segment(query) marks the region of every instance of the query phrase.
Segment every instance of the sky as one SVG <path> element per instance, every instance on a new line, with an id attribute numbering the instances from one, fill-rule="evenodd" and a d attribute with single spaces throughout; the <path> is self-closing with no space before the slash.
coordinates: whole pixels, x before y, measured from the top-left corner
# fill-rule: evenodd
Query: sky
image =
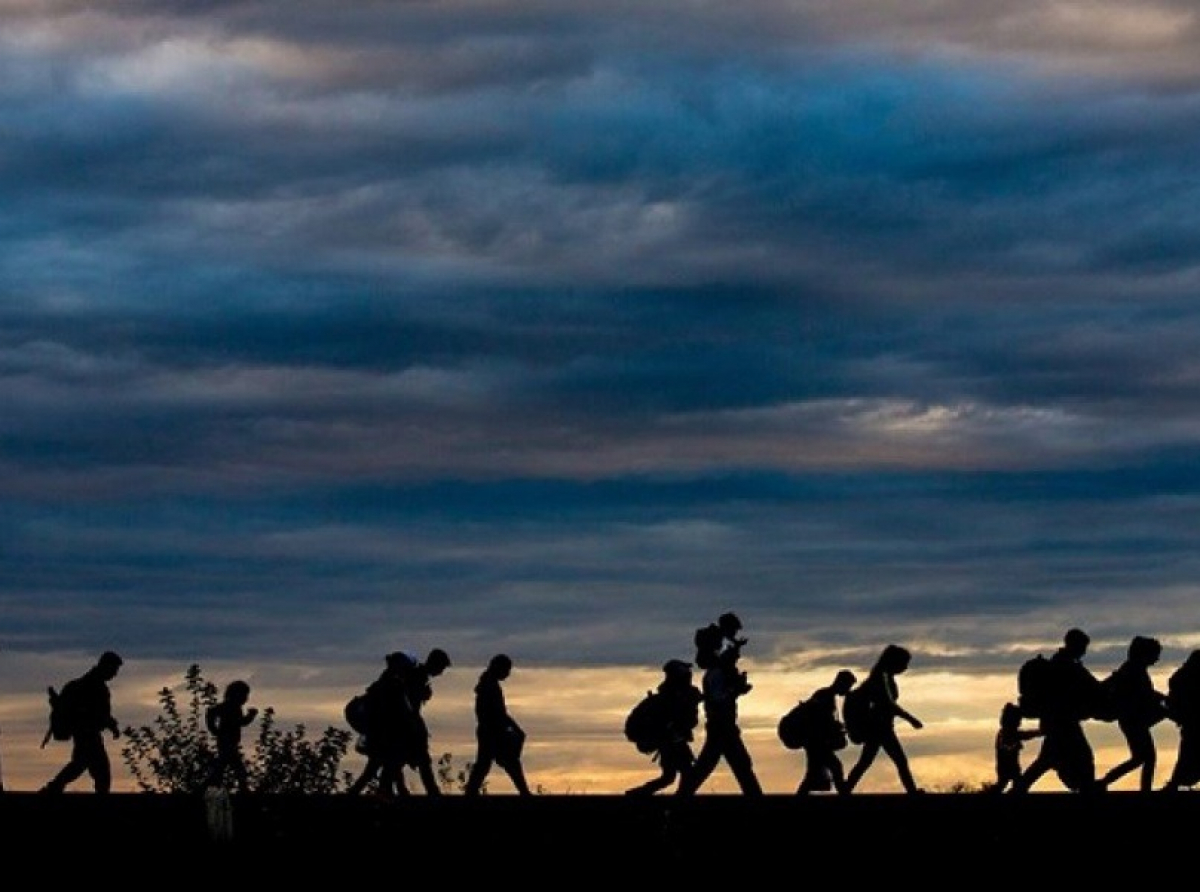
<path id="1" fill-rule="evenodd" d="M 0 762 L 7 789 L 37 788 L 67 758 L 63 744 L 40 749 L 47 686 L 83 672 L 107 648 L 127 660 L 112 690 L 122 724 L 150 722 L 162 686 L 179 686 L 190 663 L 219 685 L 243 677 L 283 725 L 342 726 L 341 705 L 382 670 L 384 653 L 445 647 L 453 660 L 427 709 L 436 752 L 473 755 L 472 686 L 492 653 L 510 653 L 509 706 L 527 730 L 526 773 L 546 793 L 617 793 L 658 771 L 620 735 L 621 719 L 670 658 L 691 659 L 693 630 L 731 609 L 745 622 L 743 728 L 767 792 L 792 792 L 803 762 L 774 738 L 777 716 L 844 666 L 864 675 L 887 642 L 913 651 L 900 699 L 927 724 L 900 734 L 926 788 L 991 779 L 993 731 L 1024 657 L 1053 650 L 1071 625 L 1091 633 L 1090 666 L 1106 674 L 1138 633 L 1162 640 L 1159 686 L 1200 638 L 1200 12 L 1190 0 L 932 2 L 623 0 L 285 0 L 0 0 Z M 1111 725 L 1092 728 L 1102 769 L 1123 755 Z M 1174 727 L 1159 726 L 1160 782 L 1173 762 Z M 884 758 L 860 789 L 900 790 Z M 723 765 L 702 791 L 735 790 Z"/>

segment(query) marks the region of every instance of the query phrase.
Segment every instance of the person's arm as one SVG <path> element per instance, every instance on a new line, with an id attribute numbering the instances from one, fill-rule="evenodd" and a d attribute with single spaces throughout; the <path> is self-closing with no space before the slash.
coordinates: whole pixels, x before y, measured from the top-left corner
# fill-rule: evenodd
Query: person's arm
<path id="1" fill-rule="evenodd" d="M 894 705 L 895 714 L 904 719 L 915 729 L 920 729 L 924 726 L 920 720 L 902 707 L 897 702 Z"/>
<path id="2" fill-rule="evenodd" d="M 919 729 L 923 727 L 923 723 L 916 717 L 901 706 L 896 695 L 897 687 L 894 678 L 890 676 L 884 676 L 881 687 L 893 713 L 908 722 L 914 728 Z"/>
<path id="3" fill-rule="evenodd" d="M 120 732 L 118 723 L 112 713 L 111 706 L 111 695 L 105 686 L 104 691 L 105 726 L 111 733 L 113 738 L 116 739 L 120 737 Z"/>

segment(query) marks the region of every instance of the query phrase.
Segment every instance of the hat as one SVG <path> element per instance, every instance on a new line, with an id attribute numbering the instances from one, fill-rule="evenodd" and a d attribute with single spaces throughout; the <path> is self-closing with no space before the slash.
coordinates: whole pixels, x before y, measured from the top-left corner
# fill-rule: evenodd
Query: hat
<path id="1" fill-rule="evenodd" d="M 692 667 L 691 663 L 678 659 L 671 659 L 663 664 L 662 669 L 665 674 L 681 673 L 685 671 L 690 671 Z"/>

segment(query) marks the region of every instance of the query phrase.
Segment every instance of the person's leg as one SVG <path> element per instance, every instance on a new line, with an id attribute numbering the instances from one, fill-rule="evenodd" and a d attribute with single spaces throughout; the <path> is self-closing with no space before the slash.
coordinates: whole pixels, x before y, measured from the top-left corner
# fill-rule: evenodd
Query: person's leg
<path id="1" fill-rule="evenodd" d="M 879 750 L 879 741 L 871 740 L 863 744 L 858 758 L 846 778 L 845 785 L 845 790 L 848 794 L 855 789 L 862 777 L 872 764 Z"/>
<path id="2" fill-rule="evenodd" d="M 527 796 L 531 794 L 523 769 L 523 765 L 519 759 L 512 759 L 505 762 L 502 767 L 509 777 L 517 791 L 519 795 Z"/>
<path id="3" fill-rule="evenodd" d="M 720 743 L 717 735 L 708 730 L 703 744 L 690 770 L 683 775 L 679 786 L 676 790 L 676 795 L 692 795 L 699 789 L 715 768 L 721 756 Z"/>
<path id="4" fill-rule="evenodd" d="M 433 767 L 431 755 L 426 751 L 420 757 L 416 766 L 419 778 L 426 794 L 430 796 L 440 796 L 442 792 Z"/>
<path id="5" fill-rule="evenodd" d="M 367 760 L 360 774 L 347 789 L 347 793 L 351 795 L 357 795 L 361 793 L 372 780 L 376 779 L 380 769 L 380 763 L 377 757 L 373 755 L 368 755 Z"/>
<path id="6" fill-rule="evenodd" d="M 754 770 L 752 758 L 740 733 L 735 730 L 728 735 L 724 752 L 724 756 L 736 779 L 743 794 L 752 795 L 759 795 L 763 792 L 759 781 Z"/>
<path id="7" fill-rule="evenodd" d="M 1057 764 L 1059 757 L 1060 742 L 1059 738 L 1060 732 L 1056 726 L 1043 724 L 1044 732 L 1038 754 L 1030 764 L 1016 777 L 1008 793 L 1018 795 L 1027 793 L 1041 777 Z"/>
<path id="8" fill-rule="evenodd" d="M 226 761 L 223 755 L 219 751 L 212 761 L 206 776 L 204 785 L 206 788 L 220 785 L 223 779 L 226 767 Z"/>
<path id="9" fill-rule="evenodd" d="M 807 795 L 812 792 L 820 789 L 822 768 L 819 761 L 820 755 L 812 749 L 805 748 L 805 770 L 796 791 L 796 795 Z"/>
<path id="10" fill-rule="evenodd" d="M 87 771 L 92 777 L 96 794 L 108 794 L 111 789 L 112 778 L 110 761 L 102 739 L 98 738 L 90 757 Z"/>
<path id="11" fill-rule="evenodd" d="M 232 763 L 232 767 L 235 775 L 235 781 L 239 792 L 245 794 L 250 792 L 248 770 L 242 755 L 239 753 L 234 755 Z"/>
<path id="12" fill-rule="evenodd" d="M 882 748 L 894 764 L 902 785 L 906 792 L 911 794 L 921 792 L 912 775 L 908 759 L 901 743 L 893 731 L 885 737 L 882 743 Z"/>
<path id="13" fill-rule="evenodd" d="M 471 767 L 464 789 L 464 793 L 471 796 L 478 795 L 482 790 L 483 784 L 493 764 L 494 756 L 491 749 L 484 740 L 477 737 L 477 746 L 476 755 Z"/>
<path id="14" fill-rule="evenodd" d="M 826 755 L 824 761 L 825 766 L 831 780 L 833 788 L 837 793 L 842 794 L 849 792 L 846 788 L 846 780 L 843 766 L 836 752 L 830 750 Z"/>

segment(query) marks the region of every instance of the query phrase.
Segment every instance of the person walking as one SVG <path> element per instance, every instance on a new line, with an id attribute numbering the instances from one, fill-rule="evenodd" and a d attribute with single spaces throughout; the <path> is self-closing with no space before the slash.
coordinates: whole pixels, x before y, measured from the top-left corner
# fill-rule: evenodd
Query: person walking
<path id="1" fill-rule="evenodd" d="M 433 694 L 432 681 L 452 665 L 449 655 L 442 648 L 433 648 L 423 662 L 418 662 L 404 673 L 408 704 L 411 709 L 411 715 L 403 741 L 404 757 L 401 769 L 406 766 L 415 769 L 425 793 L 431 796 L 441 795 L 441 791 L 434 768 L 430 745 L 430 733 L 422 710 Z"/>
<path id="2" fill-rule="evenodd" d="M 480 794 L 493 764 L 498 765 L 507 775 L 520 795 L 526 796 L 531 794 L 524 772 L 522 754 L 526 733 L 508 711 L 502 685 L 511 675 L 513 662 L 507 654 L 501 653 L 493 656 L 475 686 L 475 706 L 477 751 L 464 790 L 464 795 L 475 796 Z"/>
<path id="3" fill-rule="evenodd" d="M 70 722 L 72 750 L 70 759 L 52 779 L 41 788 L 40 792 L 50 794 L 62 794 L 67 786 L 87 773 L 91 777 L 96 794 L 110 793 L 112 780 L 110 760 L 104 743 L 104 732 L 109 732 L 114 740 L 120 737 L 119 725 L 113 715 L 109 684 L 117 675 L 124 661 L 115 651 L 104 651 L 90 670 L 66 684 L 59 696 L 68 699 L 71 716 Z"/>
<path id="4" fill-rule="evenodd" d="M 414 711 L 409 699 L 409 689 L 406 675 L 415 665 L 413 658 L 400 650 L 386 655 L 384 671 L 366 687 L 367 732 L 364 736 L 362 748 L 367 760 L 361 772 L 347 790 L 350 795 L 360 794 L 371 784 L 375 784 L 375 794 L 388 801 L 409 794 L 402 772 L 405 756 L 405 747 L 414 719 Z"/>
<path id="5" fill-rule="evenodd" d="M 205 712 L 206 729 L 214 736 L 216 743 L 216 753 L 206 777 L 205 787 L 221 786 L 227 772 L 231 772 L 238 792 L 249 793 L 249 778 L 241 746 L 242 729 L 252 723 L 258 715 L 257 707 L 246 707 L 251 691 L 249 684 L 243 680 L 236 680 L 229 683 L 220 702 L 209 707 Z"/>
<path id="6" fill-rule="evenodd" d="M 697 665 L 705 666 L 701 687 L 705 721 L 705 737 L 691 770 L 681 780 L 674 795 L 694 795 L 724 758 L 743 794 L 758 796 L 763 792 L 754 769 L 753 760 L 745 744 L 738 722 L 738 699 L 751 689 L 746 673 L 738 667 L 741 644 L 731 647 L 723 646 L 726 639 L 714 623 L 706 628 L 716 630 L 716 634 L 697 637 Z"/>
<path id="7" fill-rule="evenodd" d="M 699 719 L 700 704 L 703 698 L 701 690 L 694 684 L 692 664 L 678 659 L 670 659 L 662 666 L 663 678 L 656 689 L 662 698 L 664 723 L 658 747 L 653 752 L 652 757 L 659 764 L 660 774 L 626 791 L 630 795 L 651 795 L 672 785 L 680 778 L 685 778 L 695 764 L 695 755 L 691 745 Z"/>
<path id="8" fill-rule="evenodd" d="M 996 781 L 990 790 L 995 793 L 1004 793 L 1016 783 L 1022 773 L 1021 755 L 1027 741 L 1041 736 L 1043 732 L 1038 728 L 1026 728 L 1022 726 L 1024 716 L 1020 708 L 1016 703 L 1006 702 L 1001 710 L 998 727 L 994 740 Z"/>
<path id="9" fill-rule="evenodd" d="M 845 792 L 850 794 L 854 790 L 881 750 L 889 757 L 895 767 L 904 790 L 910 794 L 923 792 L 916 784 L 911 772 L 907 755 L 895 729 L 895 720 L 900 717 L 916 729 L 922 729 L 923 723 L 900 705 L 897 676 L 907 671 L 911 662 L 911 652 L 898 644 L 887 644 L 862 684 L 862 693 L 869 708 L 868 718 L 865 724 L 862 748 L 858 758 L 846 778 Z"/>
<path id="10" fill-rule="evenodd" d="M 1126 659 L 1105 682 L 1118 725 L 1128 745 L 1129 757 L 1108 770 L 1099 782 L 1100 789 L 1106 790 L 1115 782 L 1129 773 L 1140 769 L 1138 789 L 1143 792 L 1152 792 L 1157 762 L 1157 753 L 1152 728 L 1166 716 L 1166 695 L 1155 688 L 1149 669 L 1161 658 L 1162 646 L 1157 639 L 1140 635 L 1134 637 L 1128 645 Z"/>
<path id="11" fill-rule="evenodd" d="M 1161 789 L 1165 792 L 1174 792 L 1200 783 L 1200 649 L 1192 651 L 1169 678 L 1167 696 L 1168 716 L 1178 726 L 1179 736 L 1176 760 L 1169 778 Z"/>
<path id="12" fill-rule="evenodd" d="M 1065 633 L 1062 644 L 1047 661 L 1048 682 L 1040 712 L 1039 726 L 1043 733 L 1039 753 L 1010 788 L 1009 795 L 1026 793 L 1047 771 L 1054 770 L 1065 787 L 1076 792 L 1094 792 L 1097 788 L 1096 782 L 1094 752 L 1083 728 L 1083 722 L 1094 715 L 1102 699 L 1100 682 L 1083 663 L 1091 638 L 1080 628 L 1071 628 Z"/>
<path id="13" fill-rule="evenodd" d="M 806 721 L 810 723 L 803 746 L 806 762 L 806 770 L 796 791 L 798 795 L 834 790 L 840 794 L 848 793 L 843 765 L 837 752 L 847 745 L 845 730 L 839 715 L 838 697 L 844 698 L 858 681 L 852 670 L 844 669 L 837 672 L 831 684 L 814 691 L 806 702 Z"/>

